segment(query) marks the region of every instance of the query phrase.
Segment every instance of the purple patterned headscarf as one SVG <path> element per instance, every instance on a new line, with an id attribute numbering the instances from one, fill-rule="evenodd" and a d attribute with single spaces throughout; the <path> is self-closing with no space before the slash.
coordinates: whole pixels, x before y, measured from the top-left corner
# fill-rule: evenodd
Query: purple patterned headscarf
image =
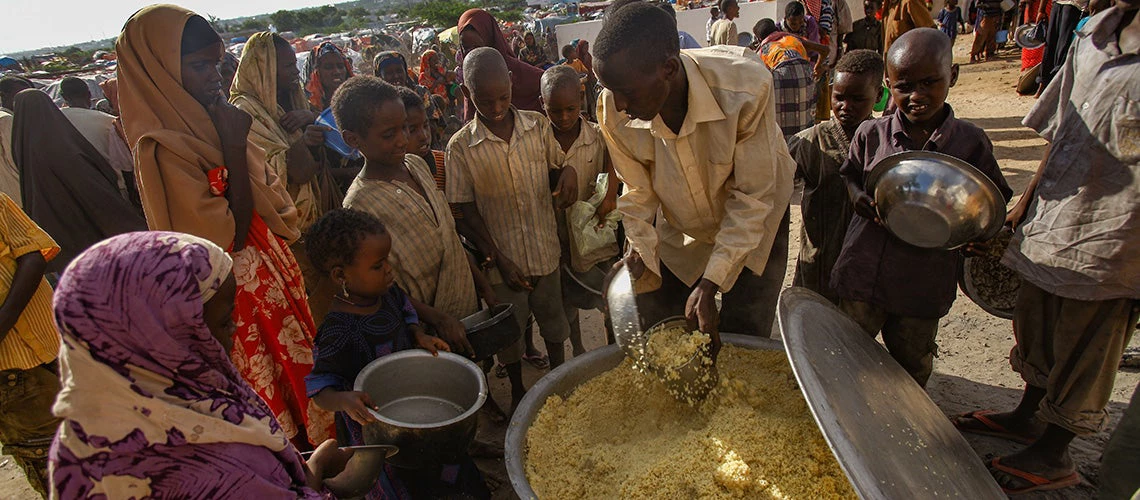
<path id="1" fill-rule="evenodd" d="M 212 335 L 203 319 L 203 305 L 229 276 L 233 263 L 221 248 L 207 240 L 183 234 L 166 232 L 138 232 L 117 236 L 91 247 L 70 264 L 53 298 L 56 320 L 64 339 L 61 354 L 62 389 L 53 412 L 63 419 L 50 459 L 53 498 L 150 498 L 278 498 L 319 497 L 318 493 L 305 487 L 305 471 L 300 456 L 287 439 L 266 405 L 238 374 L 221 344 Z"/>

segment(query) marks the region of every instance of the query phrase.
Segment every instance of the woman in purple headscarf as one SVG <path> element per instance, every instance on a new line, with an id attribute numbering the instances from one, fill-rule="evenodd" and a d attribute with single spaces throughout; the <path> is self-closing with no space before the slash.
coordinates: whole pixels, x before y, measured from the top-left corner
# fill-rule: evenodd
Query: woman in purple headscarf
<path id="1" fill-rule="evenodd" d="M 230 256 L 210 241 L 185 234 L 164 232 L 135 232 L 111 238 L 90 248 L 72 262 L 55 292 L 55 316 L 64 344 L 60 358 L 63 387 L 53 411 L 63 419 L 49 458 L 53 498 L 320 498 L 326 495 L 324 480 L 341 472 L 351 452 L 338 450 L 333 439 L 323 443 L 306 465 L 265 404 L 238 374 L 227 353 L 232 344 L 235 284 Z"/>

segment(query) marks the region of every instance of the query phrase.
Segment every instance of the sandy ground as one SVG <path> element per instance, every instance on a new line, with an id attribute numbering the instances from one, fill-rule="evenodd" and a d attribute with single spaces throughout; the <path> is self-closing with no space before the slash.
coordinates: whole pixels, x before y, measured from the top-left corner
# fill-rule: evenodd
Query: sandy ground
<path id="1" fill-rule="evenodd" d="M 939 326 L 939 354 L 928 390 L 935 402 L 949 415 L 977 409 L 1010 409 L 1020 400 L 1022 381 L 1009 367 L 1008 354 L 1013 344 L 1011 322 L 991 316 L 960 294 L 958 300 Z M 1041 156 L 1044 143 L 1035 133 L 1020 125 L 1020 121 L 1033 104 L 1032 97 L 1019 97 L 1014 90 L 1020 65 L 1016 50 L 1004 50 L 997 61 L 962 66 L 960 77 L 949 98 L 957 117 L 969 120 L 985 129 L 994 144 L 994 152 L 1010 185 L 1018 195 L 1031 178 Z M 1107 431 L 1075 441 L 1072 448 L 1083 480 L 1080 486 L 1046 495 L 1028 496 L 1022 498 L 1091 498 L 1095 496 L 1101 450 L 1140 380 L 1140 371 L 1120 371 L 1108 410 L 1112 419 Z M 0 498 L 17 499 L 36 498 L 10 457 L 0 457 Z M 501 459 L 478 459 L 497 500 L 515 498 Z M 966 435 L 980 457 L 987 459 L 1016 451 L 1017 445 L 997 439 Z M 599 313 L 584 311 L 582 324 L 586 347 L 592 349 L 606 344 Z M 484 417 L 478 439 L 501 446 L 506 426 L 492 424 Z M 795 257 L 798 253 L 799 209 L 792 209 L 792 242 L 786 283 L 790 283 Z M 504 407 L 510 403 L 509 388 L 505 380 L 492 377 L 492 394 Z M 955 60 L 965 63 L 973 36 L 960 36 L 955 49 Z M 528 387 L 543 373 L 524 364 Z M 1140 344 L 1140 339 L 1133 338 L 1133 346 Z"/>

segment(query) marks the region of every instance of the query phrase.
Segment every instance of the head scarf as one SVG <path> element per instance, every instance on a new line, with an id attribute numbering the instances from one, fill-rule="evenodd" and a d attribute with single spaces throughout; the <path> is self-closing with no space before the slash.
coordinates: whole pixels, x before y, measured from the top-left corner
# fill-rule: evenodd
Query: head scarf
<path id="1" fill-rule="evenodd" d="M 128 20 L 117 42 L 120 106 L 127 137 L 135 155 L 136 175 L 140 185 L 140 193 L 150 229 L 175 230 L 204 237 L 224 248 L 229 248 L 234 238 L 235 223 L 227 198 L 211 194 L 208 172 L 223 165 L 221 142 L 207 110 L 181 85 L 181 30 L 194 13 L 173 5 L 154 5 L 140 10 Z M 297 213 L 281 179 L 267 168 L 262 151 L 250 146 L 247 155 L 255 211 L 273 233 L 290 242 L 298 238 Z"/>
<path id="2" fill-rule="evenodd" d="M 523 41 L 525 46 L 531 48 L 537 48 L 538 44 L 537 43 L 537 39 L 533 31 L 524 31 L 523 37 Z M 533 45 L 526 43 L 526 38 L 529 37 L 535 41 Z"/>
<path id="3" fill-rule="evenodd" d="M 760 45 L 759 53 L 766 66 L 770 69 L 774 69 L 781 64 L 793 60 L 801 60 L 808 61 L 808 55 L 805 48 L 798 38 L 786 32 L 775 32 L 768 36 Z"/>
<path id="4" fill-rule="evenodd" d="M 326 40 L 310 51 L 309 57 L 306 61 L 302 77 L 305 81 L 304 89 L 309 93 L 309 104 L 318 109 L 324 109 L 325 93 L 318 71 L 319 62 L 322 57 L 331 54 L 338 54 L 343 58 L 346 69 L 346 79 L 354 75 L 351 59 L 336 45 Z"/>
<path id="5" fill-rule="evenodd" d="M 47 264 L 51 272 L 61 272 L 71 260 L 88 247 L 108 237 L 127 232 L 145 230 L 146 222 L 118 189 L 118 175 L 109 162 L 71 123 L 55 105 L 51 98 L 41 90 L 23 90 L 15 97 L 12 136 L 12 155 L 19 170 L 24 211 L 62 247 L 59 256 Z"/>
<path id="6" fill-rule="evenodd" d="M 580 40 L 577 44 L 578 55 L 579 59 L 590 73 L 592 73 L 592 56 L 589 49 L 589 42 L 586 40 Z"/>
<path id="7" fill-rule="evenodd" d="M 303 134 L 302 130 L 287 132 L 279 122 L 286 112 L 278 103 L 277 52 L 272 32 L 261 32 L 251 36 L 245 45 L 232 87 L 230 102 L 253 117 L 249 140 L 265 153 L 266 162 L 279 178 L 288 181 L 287 151 Z M 314 181 L 299 185 L 288 184 L 287 189 L 298 212 L 298 228 L 307 229 L 321 215 L 318 184 Z M 289 89 L 288 96 L 291 109 L 307 109 L 308 105 L 302 87 L 298 84 Z"/>
<path id="8" fill-rule="evenodd" d="M 438 57 L 438 52 L 431 50 L 423 52 L 420 61 L 418 83 L 428 89 L 433 94 L 447 98 L 447 83 L 444 75 L 441 74 L 437 76 L 438 71 L 438 67 L 431 64 L 432 57 Z"/>
<path id="9" fill-rule="evenodd" d="M 384 68 L 394 64 L 399 64 L 405 77 L 405 86 L 414 89 L 415 85 L 409 74 L 409 68 L 405 58 L 399 51 L 384 51 L 377 54 L 374 59 L 373 70 L 374 76 L 381 77 Z"/>
<path id="10" fill-rule="evenodd" d="M 512 51 L 493 17 L 487 12 L 481 9 L 469 9 L 459 19 L 457 32 L 461 34 L 466 28 L 474 29 L 477 33 L 503 56 L 509 69 L 512 86 L 512 104 L 520 109 L 543 112 L 540 94 L 542 70 L 518 59 Z M 465 97 L 465 121 L 475 117 L 475 108 Z M 462 68 L 462 58 L 458 62 Z"/>
<path id="11" fill-rule="evenodd" d="M 53 410 L 63 421 L 52 453 L 54 491 L 62 498 L 85 498 L 96 490 L 110 498 L 166 498 L 201 494 L 243 498 L 318 497 L 305 483 L 305 472 L 299 455 L 289 442 L 267 406 L 238 374 L 223 346 L 215 339 L 204 321 L 203 307 L 230 274 L 233 262 L 220 247 L 202 238 L 170 232 L 136 232 L 109 239 L 87 250 L 71 264 L 57 288 L 54 301 L 55 317 L 65 345 L 60 351 L 62 388 Z"/>

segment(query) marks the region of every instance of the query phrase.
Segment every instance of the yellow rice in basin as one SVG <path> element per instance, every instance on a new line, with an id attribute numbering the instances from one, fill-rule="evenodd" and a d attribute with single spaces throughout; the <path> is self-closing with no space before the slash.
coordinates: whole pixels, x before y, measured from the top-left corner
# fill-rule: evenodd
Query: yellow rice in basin
<path id="1" fill-rule="evenodd" d="M 782 352 L 752 350 L 725 345 L 718 357 L 719 383 L 708 399 L 695 407 L 676 401 L 653 376 L 632 369 L 630 360 L 578 387 L 568 399 L 550 396 L 527 434 L 528 448 L 526 467 L 528 481 L 540 499 L 691 498 L 780 498 L 797 499 L 856 498 L 845 475 L 839 467 L 810 414 Z"/>

